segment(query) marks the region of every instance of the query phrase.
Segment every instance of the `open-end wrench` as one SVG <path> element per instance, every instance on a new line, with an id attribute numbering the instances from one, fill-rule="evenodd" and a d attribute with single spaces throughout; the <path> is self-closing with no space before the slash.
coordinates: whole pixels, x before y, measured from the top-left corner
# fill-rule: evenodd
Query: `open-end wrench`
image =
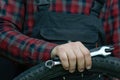
<path id="1" fill-rule="evenodd" d="M 92 57 L 100 55 L 103 56 L 107 56 L 111 54 L 111 52 L 114 48 L 110 46 L 104 46 L 96 48 L 95 48 L 91 50 L 90 51 L 91 58 Z M 45 66 L 49 68 L 52 68 L 53 66 L 60 65 L 62 63 L 59 61 L 49 60 L 45 62 Z"/>
<path id="2" fill-rule="evenodd" d="M 114 48 L 110 46 L 103 46 L 101 47 L 95 48 L 90 50 L 90 53 L 91 57 L 98 56 L 99 55 L 103 56 L 107 56 L 111 54 L 111 52 Z"/>

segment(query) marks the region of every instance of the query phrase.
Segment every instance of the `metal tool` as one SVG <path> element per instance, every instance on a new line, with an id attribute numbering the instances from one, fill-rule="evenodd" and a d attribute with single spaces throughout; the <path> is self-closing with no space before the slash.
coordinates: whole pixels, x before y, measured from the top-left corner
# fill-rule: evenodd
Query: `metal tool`
<path id="1" fill-rule="evenodd" d="M 90 54 L 92 57 L 100 55 L 103 56 L 107 56 L 111 54 L 111 52 L 114 48 L 110 46 L 104 46 L 100 47 L 90 50 Z"/>
<path id="2" fill-rule="evenodd" d="M 90 53 L 91 57 L 98 56 L 99 55 L 103 56 L 107 56 L 111 54 L 111 52 L 114 48 L 110 46 L 103 46 L 101 47 L 100 47 L 90 50 Z M 45 66 L 51 69 L 53 66 L 60 65 L 62 63 L 59 61 L 49 60 L 45 62 Z"/>
<path id="3" fill-rule="evenodd" d="M 51 69 L 53 66 L 60 65 L 61 63 L 62 62 L 58 61 L 49 60 L 45 62 L 45 66 Z"/>

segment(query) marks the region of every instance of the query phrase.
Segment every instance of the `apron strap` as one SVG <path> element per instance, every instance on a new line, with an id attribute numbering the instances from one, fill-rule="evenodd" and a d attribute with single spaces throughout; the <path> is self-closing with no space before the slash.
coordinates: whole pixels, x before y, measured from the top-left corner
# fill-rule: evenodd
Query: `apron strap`
<path id="1" fill-rule="evenodd" d="M 52 0 L 34 0 L 34 3 L 37 5 L 49 5 Z"/>
<path id="2" fill-rule="evenodd" d="M 91 13 L 89 14 L 93 15 L 98 16 L 103 6 L 104 6 L 105 0 L 94 0 L 93 3 L 91 10 Z M 47 5 L 51 5 L 49 4 L 54 0 L 34 0 L 35 5 L 39 5 L 40 10 L 41 8 L 44 9 L 48 10 L 49 9 L 46 9 L 50 7 Z M 45 7 L 47 6 L 47 8 Z"/>
<path id="3" fill-rule="evenodd" d="M 100 12 L 103 7 L 105 3 L 105 0 L 94 0 L 91 10 L 91 14 L 90 12 L 91 15 L 99 16 Z"/>

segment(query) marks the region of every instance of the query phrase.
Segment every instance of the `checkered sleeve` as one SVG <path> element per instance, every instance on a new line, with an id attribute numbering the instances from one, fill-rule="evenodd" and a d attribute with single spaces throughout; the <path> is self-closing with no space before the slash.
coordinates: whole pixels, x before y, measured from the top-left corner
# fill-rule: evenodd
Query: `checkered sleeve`
<path id="1" fill-rule="evenodd" d="M 103 10 L 104 14 L 103 18 L 104 22 L 104 27 L 106 34 L 106 39 L 108 44 L 113 44 L 115 49 L 114 48 L 113 54 L 115 57 L 119 57 L 120 59 L 120 0 L 107 0 L 106 3 L 106 5 L 105 5 Z"/>
<path id="2" fill-rule="evenodd" d="M 9 58 L 16 60 L 20 62 L 35 64 L 40 62 L 42 60 L 46 60 L 50 59 L 50 51 L 57 45 L 49 43 L 44 41 L 32 38 L 29 37 L 24 35 L 21 33 L 23 21 L 25 14 L 24 3 L 23 1 L 25 0 L 0 0 L 0 49 L 5 52 L 2 54 L 6 56 Z"/>

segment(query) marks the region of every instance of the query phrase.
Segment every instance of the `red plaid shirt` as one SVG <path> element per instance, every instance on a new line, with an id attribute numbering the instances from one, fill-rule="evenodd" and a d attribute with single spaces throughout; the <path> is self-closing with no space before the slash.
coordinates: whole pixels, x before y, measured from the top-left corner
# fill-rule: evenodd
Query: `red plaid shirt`
<path id="1" fill-rule="evenodd" d="M 46 60 L 50 59 L 50 51 L 57 45 L 52 43 L 51 43 L 41 40 L 33 38 L 30 37 L 31 34 L 34 27 L 34 15 L 36 12 L 36 7 L 34 3 L 34 0 L 0 0 L 0 47 L 3 51 L 7 51 L 7 52 L 3 54 L 10 58 L 15 59 L 22 62 L 34 63 L 38 63 L 42 60 Z M 104 28 L 106 35 L 107 44 L 116 44 L 114 45 L 115 47 L 114 54 L 115 56 L 120 57 L 120 43 L 119 45 L 120 39 L 120 0 L 106 0 L 106 2 L 101 12 L 100 19 L 101 17 L 104 23 Z M 56 0 L 55 4 L 51 5 L 50 10 L 51 8 L 51 11 L 59 12 L 63 12 L 76 13 L 82 13 L 88 15 L 89 15 L 91 7 L 93 0 Z"/>

